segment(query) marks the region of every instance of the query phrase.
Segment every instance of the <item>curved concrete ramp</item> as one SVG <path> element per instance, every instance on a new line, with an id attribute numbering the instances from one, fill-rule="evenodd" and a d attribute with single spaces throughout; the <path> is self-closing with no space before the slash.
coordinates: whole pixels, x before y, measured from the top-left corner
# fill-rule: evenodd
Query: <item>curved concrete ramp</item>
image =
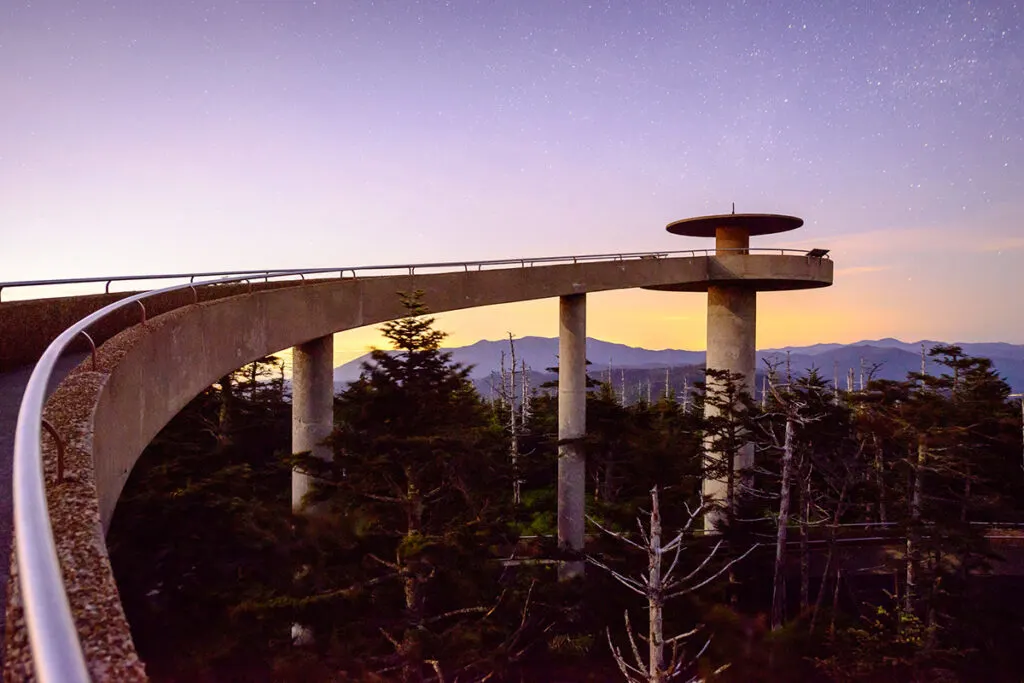
<path id="1" fill-rule="evenodd" d="M 427 306 L 435 312 L 561 296 L 569 294 L 707 281 L 710 273 L 720 270 L 721 258 L 703 257 L 598 263 L 330 281 L 250 294 L 179 309 L 153 321 L 148 330 L 131 329 L 131 346 L 112 369 L 95 410 L 94 451 L 102 527 L 107 529 L 117 500 L 136 458 L 161 428 L 197 394 L 226 373 L 269 353 L 343 330 L 381 323 L 404 315 L 397 293 L 423 289 Z M 746 261 L 742 277 L 759 280 L 796 279 L 826 284 L 831 283 L 831 261 L 795 256 L 733 257 Z M 119 347 L 128 340 L 114 339 Z"/>
<path id="2" fill-rule="evenodd" d="M 336 332 L 392 320 L 404 314 L 397 293 L 424 290 L 426 304 L 435 312 L 593 292 L 642 287 L 681 288 L 721 278 L 723 272 L 767 282 L 800 280 L 812 286 L 832 283 L 832 261 L 785 254 L 642 259 L 457 272 L 312 281 L 183 306 L 119 333 L 99 348 L 96 371 L 87 360 L 64 381 L 47 405 L 46 415 L 67 442 L 65 481 L 56 484 L 55 453 L 49 439 L 44 439 L 49 507 L 68 595 L 93 680 L 142 680 L 145 672 L 134 651 L 109 564 L 103 539 L 122 489 L 139 455 L 161 428 L 192 398 L 226 373 L 270 353 Z M 12 581 L 13 596 L 8 606 L 7 675 L 19 680 L 32 669 L 16 582 Z"/>

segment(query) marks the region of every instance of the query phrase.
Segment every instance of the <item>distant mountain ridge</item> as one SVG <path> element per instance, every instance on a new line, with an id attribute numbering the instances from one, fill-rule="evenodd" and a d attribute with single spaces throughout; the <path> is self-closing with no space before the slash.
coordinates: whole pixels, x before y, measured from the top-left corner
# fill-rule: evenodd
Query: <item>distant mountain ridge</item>
<path id="1" fill-rule="evenodd" d="M 803 347 L 782 347 L 774 349 L 764 349 L 760 353 L 770 353 L 775 352 L 784 353 L 788 350 L 805 355 L 816 355 L 844 348 L 869 346 L 887 349 L 898 349 L 919 355 L 922 343 L 926 350 L 938 345 L 948 343 L 931 340 L 922 340 L 915 342 L 904 342 L 894 338 L 884 338 L 877 340 L 864 340 L 846 345 L 833 343 L 819 344 Z M 1001 358 L 1016 360 L 1024 360 L 1024 345 L 1017 345 L 1001 342 L 951 342 L 963 349 L 969 355 L 984 357 L 992 359 Z"/>
<path id="2" fill-rule="evenodd" d="M 793 346 L 758 350 L 759 371 L 766 367 L 765 360 L 784 363 L 787 350 L 793 372 L 804 373 L 814 366 L 829 381 L 838 373 L 840 386 L 845 388 L 849 369 L 859 379 L 862 360 L 866 371 L 879 364 L 875 377 L 896 380 L 905 378 L 908 372 L 920 370 L 921 343 L 928 349 L 942 342 L 929 341 L 905 342 L 891 338 L 844 344 L 826 343 L 800 347 Z M 596 377 L 606 376 L 610 367 L 613 375 L 621 370 L 680 368 L 704 365 L 706 352 L 671 349 L 652 350 L 587 338 L 587 357 L 592 363 L 590 374 Z M 998 371 L 1017 392 L 1024 391 L 1024 346 L 998 342 L 986 343 L 959 343 L 966 354 L 990 358 Z M 446 349 L 455 362 L 474 367 L 470 376 L 479 383 L 500 368 L 502 352 L 508 357 L 509 342 L 481 340 L 471 345 Z M 548 368 L 557 365 L 558 338 L 530 337 L 515 338 L 517 364 L 524 361 L 531 370 L 542 373 Z M 368 354 L 334 369 L 335 384 L 346 384 L 358 378 L 362 362 L 370 358 Z M 927 368 L 931 373 L 940 371 L 929 359 Z"/>

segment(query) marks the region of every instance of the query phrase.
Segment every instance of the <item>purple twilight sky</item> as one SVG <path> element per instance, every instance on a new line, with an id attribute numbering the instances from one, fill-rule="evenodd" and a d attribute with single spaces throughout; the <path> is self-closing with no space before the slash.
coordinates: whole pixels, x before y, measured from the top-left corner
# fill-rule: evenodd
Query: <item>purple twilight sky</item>
<path id="1" fill-rule="evenodd" d="M 0 280 L 211 269 L 311 267 L 708 247 L 706 242 L 665 233 L 671 219 L 730 211 L 791 213 L 806 218 L 804 229 L 754 244 L 830 248 L 837 262 L 836 285 L 828 290 L 762 296 L 759 342 L 762 346 L 885 336 L 1024 342 L 1024 246 L 1024 9 L 1020 2 L 537 2 L 210 1 L 10 2 L 0 7 Z M 626 292 L 592 296 L 590 333 L 614 341 L 661 347 L 703 348 L 705 301 L 698 295 Z M 543 302 L 444 316 L 456 344 L 504 333 L 555 335 L 555 304 Z"/>

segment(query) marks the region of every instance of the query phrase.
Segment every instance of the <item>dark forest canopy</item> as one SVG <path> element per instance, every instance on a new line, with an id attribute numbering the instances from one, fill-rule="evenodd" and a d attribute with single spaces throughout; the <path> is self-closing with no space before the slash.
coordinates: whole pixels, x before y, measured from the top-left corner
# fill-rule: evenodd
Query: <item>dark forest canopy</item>
<path id="1" fill-rule="evenodd" d="M 290 455 L 290 407 L 279 359 L 266 358 L 229 375 L 197 397 L 156 438 L 136 466 L 117 508 L 108 540 L 119 588 L 140 654 L 154 680 L 623 681 L 612 648 L 635 664 L 622 619 L 626 612 L 634 632 L 647 636 L 649 602 L 614 577 L 649 577 L 650 563 L 635 519 L 651 530 L 651 491 L 656 488 L 666 545 L 699 507 L 705 442 L 727 451 L 738 438 L 756 441 L 756 466 L 735 476 L 721 536 L 683 533 L 675 577 L 697 570 L 719 540 L 724 544 L 702 570 L 712 574 L 751 549 L 755 550 L 704 587 L 665 601 L 664 638 L 698 629 L 677 651 L 681 677 L 729 681 L 1021 680 L 1024 668 L 1015 655 L 1024 644 L 1021 578 L 996 571 L 1009 547 L 986 523 L 1024 523 L 1020 407 L 986 359 L 966 356 L 958 346 L 937 346 L 929 354 L 942 371 L 868 383 L 863 390 L 837 393 L 816 373 L 787 379 L 783 368 L 766 368 L 772 389 L 757 403 L 738 390 L 714 421 L 703 418 L 704 386 L 698 383 L 684 400 L 670 392 L 626 405 L 597 372 L 587 400 L 587 510 L 593 521 L 586 551 L 593 558 L 582 581 L 559 583 L 554 533 L 556 502 L 557 400 L 506 367 L 492 400 L 485 401 L 440 347 L 442 338 L 417 296 L 410 296 L 409 317 L 383 326 L 397 353 L 375 352 L 359 379 L 336 397 L 332 464 Z M 295 465 L 318 475 L 314 514 L 292 515 L 289 478 Z M 645 662 L 649 644 L 637 640 Z"/>

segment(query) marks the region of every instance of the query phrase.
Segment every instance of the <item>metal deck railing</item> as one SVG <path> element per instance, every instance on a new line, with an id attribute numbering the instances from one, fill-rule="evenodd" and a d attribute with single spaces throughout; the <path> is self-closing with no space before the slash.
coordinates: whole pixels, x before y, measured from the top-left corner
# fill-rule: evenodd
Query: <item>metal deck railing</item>
<path id="1" fill-rule="evenodd" d="M 188 279 L 191 284 L 198 278 L 244 276 L 241 280 L 288 276 L 325 275 L 338 272 L 340 278 L 351 272 L 353 277 L 359 272 L 399 271 L 415 274 L 415 270 L 455 269 L 478 270 L 485 268 L 516 266 L 526 267 L 603 261 L 710 256 L 726 252 L 808 256 L 811 250 L 749 247 L 745 248 L 680 250 L 653 252 L 630 252 L 614 254 L 596 254 L 569 256 L 501 259 L 494 260 L 390 265 L 355 266 L 302 269 L 267 269 L 138 275 L 98 276 L 61 279 L 43 279 L 0 282 L 0 302 L 4 289 L 79 284 L 104 284 L 104 293 L 109 293 L 112 283 Z M 829 260 L 829 255 L 810 257 Z"/>

